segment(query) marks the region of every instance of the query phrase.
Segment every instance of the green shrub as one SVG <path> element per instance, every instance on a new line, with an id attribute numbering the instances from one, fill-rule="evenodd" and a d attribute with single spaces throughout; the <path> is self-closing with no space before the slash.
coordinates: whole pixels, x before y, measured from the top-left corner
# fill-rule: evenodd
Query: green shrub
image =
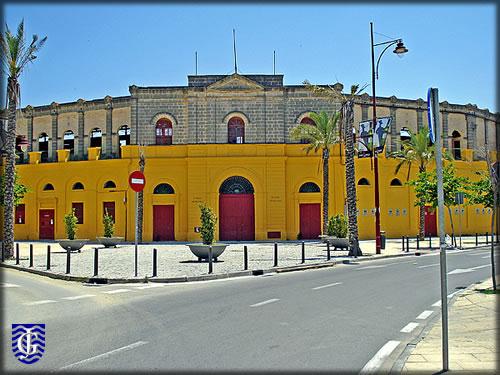
<path id="1" fill-rule="evenodd" d="M 78 220 L 74 213 L 75 209 L 73 208 L 71 212 L 72 213 L 68 213 L 64 216 L 64 220 L 66 235 L 69 240 L 74 240 L 77 228 L 77 224 Z"/>
<path id="2" fill-rule="evenodd" d="M 215 227 L 217 220 L 216 216 L 210 207 L 203 203 L 199 205 L 201 213 L 200 217 L 201 225 L 201 229 L 200 234 L 204 244 L 209 245 L 214 242 L 215 231 Z"/>
<path id="3" fill-rule="evenodd" d="M 105 237 L 109 238 L 113 236 L 114 232 L 114 223 L 113 218 L 112 216 L 108 214 L 107 209 L 103 217 L 104 233 L 104 237 Z"/>
<path id="4" fill-rule="evenodd" d="M 329 220 L 327 228 L 327 235 L 332 236 L 339 238 L 346 238 L 348 233 L 348 225 L 347 218 L 342 214 L 333 215 Z"/>

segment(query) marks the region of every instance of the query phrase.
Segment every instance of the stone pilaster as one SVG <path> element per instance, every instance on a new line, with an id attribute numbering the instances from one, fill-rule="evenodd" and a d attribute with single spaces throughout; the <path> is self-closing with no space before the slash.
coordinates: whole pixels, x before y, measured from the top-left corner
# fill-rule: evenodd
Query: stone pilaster
<path id="1" fill-rule="evenodd" d="M 390 126 L 389 132 L 390 138 L 390 143 L 388 143 L 389 139 L 386 139 L 386 144 L 390 147 L 386 147 L 387 152 L 392 152 L 397 150 L 397 142 L 399 138 L 399 135 L 397 129 L 397 109 L 394 104 L 397 102 L 397 98 L 393 95 L 390 99 L 392 104 L 390 108 L 390 115 L 392 119 Z"/>
<path id="2" fill-rule="evenodd" d="M 138 103 L 138 88 L 136 85 L 132 85 L 130 86 L 129 87 L 129 91 L 131 95 L 131 143 L 134 142 L 132 135 L 135 134 L 135 144 L 138 144 L 138 110 L 139 112 Z M 153 131 L 154 133 L 154 128 Z"/>
<path id="3" fill-rule="evenodd" d="M 79 99 L 77 103 L 78 103 L 78 148 L 77 146 L 78 154 L 78 158 L 82 159 L 83 158 L 85 157 L 84 138 L 85 132 L 84 134 L 85 112 L 85 100 L 81 99 Z"/>
<path id="4" fill-rule="evenodd" d="M 441 103 L 440 107 L 441 107 L 442 130 L 442 143 L 444 148 L 448 150 L 449 149 L 449 145 L 448 124 L 448 110 L 449 104 L 446 100 L 445 102 Z"/>
<path id="5" fill-rule="evenodd" d="M 467 143 L 467 149 L 477 150 L 476 149 L 476 120 L 474 112 L 472 106 L 468 107 L 468 112 L 466 115 L 466 121 Z"/>
<path id="6" fill-rule="evenodd" d="M 415 130 L 417 130 L 414 132 L 418 133 L 421 128 L 423 127 L 423 123 L 424 109 L 426 103 L 425 102 L 423 99 L 420 98 L 416 100 L 417 106 L 416 112 L 417 118 L 417 126 Z"/>
<path id="7" fill-rule="evenodd" d="M 51 146 L 51 151 L 49 154 L 49 159 L 52 160 L 56 160 L 57 156 L 58 142 L 58 105 L 56 102 L 52 102 L 51 105 L 51 111 L 50 109 L 52 123 L 51 128 L 51 136 L 52 142 L 51 141 L 52 148 Z"/>
<path id="8" fill-rule="evenodd" d="M 361 121 L 365 121 L 369 120 L 368 116 L 369 106 L 366 104 L 361 104 Z"/>
<path id="9" fill-rule="evenodd" d="M 111 157 L 112 153 L 112 143 L 113 139 L 112 126 L 112 113 L 113 107 L 112 98 L 111 96 L 107 96 L 104 98 L 106 110 L 106 125 L 105 144 L 104 142 L 105 147 L 102 153 L 106 155 L 106 156 Z"/>
<path id="10" fill-rule="evenodd" d="M 33 107 L 29 105 L 26 107 L 25 114 L 26 118 L 27 116 L 27 138 L 29 143 L 27 148 L 27 152 L 30 152 L 34 150 L 33 147 L 33 142 L 35 141 L 33 138 Z"/>

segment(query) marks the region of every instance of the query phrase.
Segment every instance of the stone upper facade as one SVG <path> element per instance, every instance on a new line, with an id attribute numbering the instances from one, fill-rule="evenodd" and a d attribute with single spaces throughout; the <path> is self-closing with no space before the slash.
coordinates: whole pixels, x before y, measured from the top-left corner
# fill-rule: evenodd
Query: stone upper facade
<path id="1" fill-rule="evenodd" d="M 91 135 L 100 134 L 101 158 L 119 157 L 119 132 L 129 131 L 130 135 L 123 143 L 151 145 L 157 143 L 157 122 L 166 118 L 171 124 L 172 144 L 228 143 L 228 122 L 234 116 L 244 121 L 244 143 L 296 143 L 289 138 L 290 130 L 311 112 L 339 110 L 341 105 L 314 95 L 303 85 L 283 85 L 283 75 L 245 75 L 244 74 L 188 76 L 188 86 L 152 87 L 140 87 L 133 85 L 129 87 L 130 95 L 113 98 L 109 96 L 99 99 L 87 101 L 80 99 L 75 102 L 60 104 L 54 102 L 49 105 L 34 107 L 28 106 L 18 111 L 18 134 L 26 136 L 29 142 L 28 151 L 40 151 L 40 135 L 45 134 L 48 141 L 47 155 L 49 160 L 56 160 L 56 150 L 65 148 L 64 133 L 71 130 L 74 141 L 74 159 L 84 159 L 91 144 Z M 500 150 L 498 132 L 499 128 L 498 113 L 493 113 L 471 104 L 461 105 L 442 102 L 440 106 L 443 131 L 446 137 L 443 141 L 445 147 L 477 150 L 487 143 L 490 150 Z M 393 120 L 387 142 L 387 151 L 396 150 L 401 128 L 405 127 L 413 131 L 422 126 L 427 126 L 427 103 L 422 99 L 410 100 L 393 97 L 377 97 L 377 117 L 392 116 Z M 371 97 L 366 93 L 355 97 L 355 125 L 361 121 L 370 119 L 372 115 Z M 343 85 L 337 82 L 333 87 L 342 92 Z"/>

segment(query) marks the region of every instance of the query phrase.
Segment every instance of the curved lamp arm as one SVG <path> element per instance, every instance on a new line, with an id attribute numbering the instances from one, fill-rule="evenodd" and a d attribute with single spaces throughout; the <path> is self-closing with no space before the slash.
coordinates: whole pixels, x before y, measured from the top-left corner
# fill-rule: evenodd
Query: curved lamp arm
<path id="1" fill-rule="evenodd" d="M 400 40 L 397 40 L 390 42 L 384 49 L 380 54 L 377 60 L 376 67 L 376 72 L 375 76 L 377 80 L 378 78 L 378 69 L 379 63 L 381 59 L 382 56 L 387 49 L 391 46 L 397 43 Z"/>

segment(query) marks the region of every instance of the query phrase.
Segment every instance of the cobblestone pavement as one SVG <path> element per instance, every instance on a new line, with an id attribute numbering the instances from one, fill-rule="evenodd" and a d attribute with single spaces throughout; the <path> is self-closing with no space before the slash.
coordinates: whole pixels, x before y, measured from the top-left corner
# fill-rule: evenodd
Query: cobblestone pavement
<path id="1" fill-rule="evenodd" d="M 448 321 L 449 343 L 449 369 L 465 373 L 475 372 L 480 373 L 498 373 L 499 361 L 499 350 L 497 345 L 499 313 L 498 295 L 481 293 L 480 289 L 492 289 L 492 278 L 457 295 L 455 302 L 449 307 Z M 442 371 L 441 331 L 441 318 L 416 346 L 406 360 L 402 372 L 406 374 L 416 373 L 423 374 L 433 374 Z"/>
<path id="2" fill-rule="evenodd" d="M 185 243 L 175 243 L 165 243 L 143 244 L 139 246 L 138 255 L 138 278 L 151 277 L 152 273 L 152 251 L 154 247 L 158 250 L 158 278 L 193 276 L 204 275 L 208 274 L 208 262 L 199 262 Z M 80 252 L 71 252 L 71 276 L 89 277 L 93 276 L 93 266 L 94 248 L 99 246 L 99 269 L 98 276 L 105 278 L 134 278 L 134 244 L 127 243 L 114 248 L 104 248 L 99 244 L 86 244 Z M 247 243 L 230 243 L 224 252 L 214 264 L 213 274 L 221 274 L 243 270 L 243 251 L 244 245 L 248 245 L 248 256 L 249 270 L 273 268 L 274 242 L 251 242 Z M 51 245 L 51 267 L 50 272 L 57 274 L 66 274 L 66 251 L 61 248 L 57 242 L 36 242 L 20 241 L 20 266 L 29 268 L 29 246 L 33 243 L 33 269 L 46 271 L 47 245 Z M 301 263 L 301 241 L 283 241 L 278 243 L 278 267 L 297 265 Z M 360 241 L 360 245 L 363 254 L 362 258 L 402 254 L 402 239 L 387 239 L 386 248 L 382 250 L 380 254 L 375 254 L 375 240 Z M 325 262 L 327 258 L 326 244 L 317 241 L 305 241 L 306 264 Z M 335 251 L 331 249 L 331 259 L 339 261 L 349 259 L 347 251 Z M 475 246 L 475 237 L 462 239 L 462 246 L 467 247 Z M 414 238 L 409 241 L 410 248 L 409 252 L 414 253 L 418 247 Z M 419 242 L 419 250 L 428 250 L 429 240 Z M 433 237 L 432 241 L 433 251 L 437 251 L 438 239 Z M 15 265 L 15 259 L 8 259 L 5 263 Z M 485 242 L 484 236 L 480 241 Z"/>

